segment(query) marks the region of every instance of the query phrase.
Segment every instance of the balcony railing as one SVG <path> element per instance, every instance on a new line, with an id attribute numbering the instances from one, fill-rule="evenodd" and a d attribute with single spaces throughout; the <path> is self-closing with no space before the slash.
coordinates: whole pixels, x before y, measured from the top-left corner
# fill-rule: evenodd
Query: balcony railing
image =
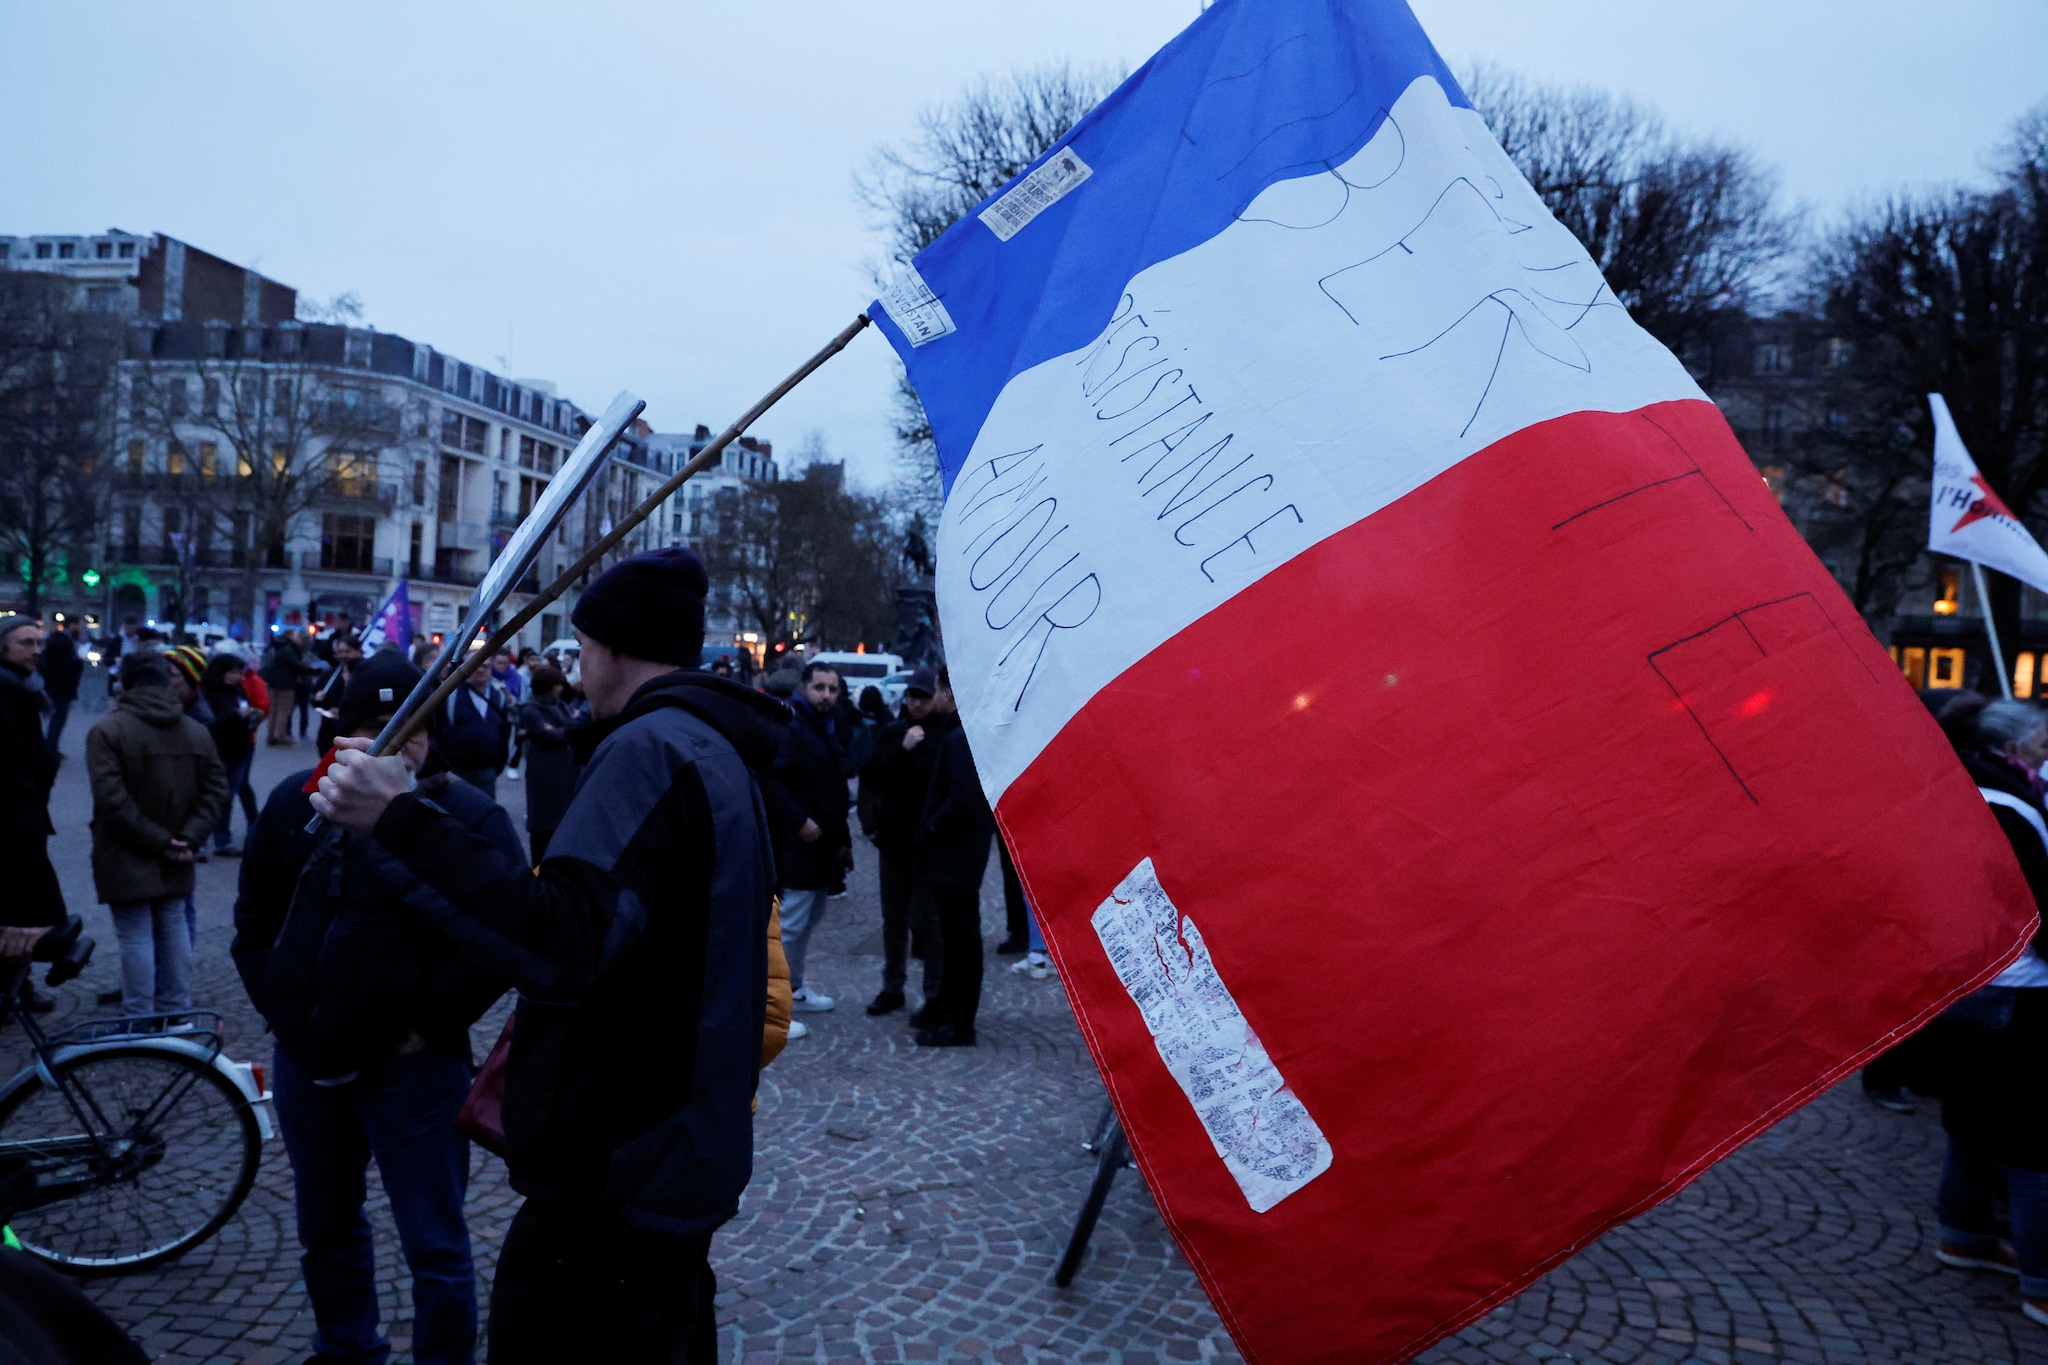
<path id="1" fill-rule="evenodd" d="M 435 565 L 430 567 L 423 566 L 424 571 L 421 577 L 430 582 L 475 588 L 482 580 L 483 572 L 446 566 Z"/>
<path id="2" fill-rule="evenodd" d="M 400 489 L 397 484 L 353 479 L 334 479 L 319 490 L 319 501 L 329 504 L 373 504 L 388 508 L 397 505 L 400 500 Z"/>
<path id="3" fill-rule="evenodd" d="M 316 552 L 300 552 L 300 566 L 302 570 L 326 573 L 359 575 L 388 578 L 392 575 L 393 560 L 389 558 L 368 558 L 324 556 Z"/>

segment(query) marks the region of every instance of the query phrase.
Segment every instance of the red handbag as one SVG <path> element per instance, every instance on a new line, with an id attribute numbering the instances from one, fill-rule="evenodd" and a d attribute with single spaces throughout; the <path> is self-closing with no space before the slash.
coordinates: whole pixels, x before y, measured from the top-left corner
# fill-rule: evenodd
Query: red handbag
<path id="1" fill-rule="evenodd" d="M 502 1159 L 506 1153 L 503 1119 L 503 1102 L 515 1017 L 508 1017 L 499 1037 L 484 1061 L 454 1122 L 456 1131 Z"/>

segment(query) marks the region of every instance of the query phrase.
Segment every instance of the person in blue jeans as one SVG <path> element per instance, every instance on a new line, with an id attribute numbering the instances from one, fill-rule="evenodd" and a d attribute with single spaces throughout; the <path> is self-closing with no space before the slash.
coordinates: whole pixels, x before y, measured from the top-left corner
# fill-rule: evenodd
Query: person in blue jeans
<path id="1" fill-rule="evenodd" d="M 425 1365 L 472 1361 L 477 1329 L 475 1272 L 463 1209 L 469 1162 L 467 1141 L 452 1127 L 473 1078 L 468 1029 L 506 989 L 504 980 L 455 956 L 453 945 L 420 916 L 413 901 L 425 893 L 416 878 L 372 840 L 333 824 L 308 835 L 310 770 L 290 776 L 271 793 L 244 851 L 232 955 L 251 998 L 275 1033 L 274 1103 L 291 1165 L 303 1272 L 317 1327 L 312 1359 L 322 1365 L 382 1365 L 391 1350 L 381 1330 L 371 1232 L 364 1208 L 368 1165 L 376 1159 L 414 1286 L 413 1359 Z M 422 732 L 404 750 L 418 797 L 450 815 L 507 866 L 525 870 L 524 849 L 506 812 L 472 786 L 433 769 Z M 398 653 L 379 653 L 355 667 L 337 719 L 342 734 L 375 736 L 421 675 Z"/>

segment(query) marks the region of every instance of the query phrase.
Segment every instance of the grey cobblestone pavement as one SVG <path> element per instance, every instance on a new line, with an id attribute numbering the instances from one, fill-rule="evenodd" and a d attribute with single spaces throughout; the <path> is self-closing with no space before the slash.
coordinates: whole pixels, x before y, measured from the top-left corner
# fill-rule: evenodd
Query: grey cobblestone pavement
<path id="1" fill-rule="evenodd" d="M 870 850 L 848 897 L 832 903 L 812 950 L 812 979 L 840 999 L 762 1078 L 755 1177 L 739 1215 L 715 1240 L 722 1359 L 752 1365 L 791 1361 L 1104 1362 L 1239 1361 L 1134 1171 L 1118 1179 L 1076 1284 L 1056 1291 L 1049 1276 L 1093 1170 L 1080 1145 L 1103 1099 L 1056 980 L 1029 982 L 991 955 L 981 1048 L 922 1054 L 899 1016 L 870 1020 L 861 1010 L 877 984 L 879 945 Z M 1930 1104 L 1905 1117 L 1866 1106 L 1852 1081 L 1785 1121 L 1664 1206 L 1609 1235 L 1519 1297 L 1422 1358 L 1439 1365 L 1526 1361 L 1795 1362 L 2048 1362 L 2048 1331 L 2022 1319 L 2011 1280 L 1937 1268 L 1929 1207 L 1942 1141 Z M 272 1141 L 250 1200 L 218 1238 L 156 1272 L 87 1282 L 89 1292 L 161 1362 L 283 1362 L 305 1359 L 312 1326 L 299 1277 L 285 1153 Z M 81 751 L 88 713 L 76 715 L 52 813 L 61 834 L 51 847 L 69 898 L 105 946 L 82 984 L 64 988 L 58 1021 L 89 1015 L 95 991 L 114 984 L 111 924 L 91 896 Z M 268 1050 L 227 959 L 235 860 L 201 867 L 199 1001 L 230 1016 L 230 1054 L 247 1060 Z M 476 1153 L 469 1202 L 482 1282 L 516 1202 L 497 1159 Z M 406 1361 L 410 1310 L 394 1234 L 379 1194 L 372 1201 L 387 1327 Z M 257 792 L 311 758 L 304 748 L 259 750 Z M 999 886 L 984 891 L 985 919 L 993 934 L 1001 919 Z M 0 1077 L 19 1061 L 17 1038 L 0 1035 Z M 479 1049 L 494 1035 L 502 1009 L 478 1027 Z M 504 783 L 500 794 L 517 810 L 520 784 Z"/>

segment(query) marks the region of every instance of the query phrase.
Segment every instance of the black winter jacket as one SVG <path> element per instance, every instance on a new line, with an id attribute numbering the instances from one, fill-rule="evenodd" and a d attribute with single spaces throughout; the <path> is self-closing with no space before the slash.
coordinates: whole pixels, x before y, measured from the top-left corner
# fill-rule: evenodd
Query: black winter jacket
<path id="1" fill-rule="evenodd" d="M 779 861 L 781 885 L 791 889 L 833 888 L 843 880 L 842 850 L 850 850 L 849 797 L 845 750 L 837 725 L 828 731 L 828 721 L 798 697 L 788 712 L 773 768 L 788 807 L 777 824 L 789 830 Z M 806 818 L 817 823 L 823 835 L 807 843 L 795 835 Z M 771 788 L 769 800 L 778 800 Z"/>
<path id="2" fill-rule="evenodd" d="M 580 773 L 580 763 L 571 746 L 571 732 L 578 724 L 567 705 L 557 698 L 527 702 L 519 711 L 518 731 L 523 748 L 523 771 L 526 782 L 526 825 L 531 832 L 548 833 L 558 827 L 570 803 Z"/>
<path id="3" fill-rule="evenodd" d="M 2022 814 L 2004 806 L 1993 804 L 1989 807 L 2008 839 L 2044 920 L 2031 941 L 2036 954 L 2048 960 L 2048 850 L 2034 827 Z M 1992 751 L 1962 754 L 1964 765 L 1976 785 L 2016 796 L 2041 813 L 2044 803 L 2035 795 L 2026 776 Z"/>
<path id="4" fill-rule="evenodd" d="M 476 694 L 465 685 L 454 692 L 430 717 L 429 728 L 433 749 L 450 768 L 461 770 L 488 769 L 501 772 L 508 764 L 513 726 L 508 707 L 509 698 L 502 688 L 493 684 L 482 694 L 487 708 L 480 715 L 475 703 Z"/>
<path id="5" fill-rule="evenodd" d="M 753 1098 L 766 1011 L 767 927 L 775 880 L 769 825 L 754 777 L 773 762 L 786 710 L 777 702 L 708 674 L 682 669 L 644 684 L 619 716 L 579 729 L 573 741 L 587 760 L 576 794 L 536 873 L 415 795 L 400 796 L 379 820 L 374 836 L 419 882 L 411 903 L 476 959 L 506 972 L 521 992 L 503 1107 L 513 1188 L 527 1195 L 610 1212 L 641 1228 L 676 1235 L 708 1230 L 731 1218 L 751 1174 Z"/>
<path id="6" fill-rule="evenodd" d="M 376 842 L 329 825 L 317 836 L 304 831 L 314 811 L 303 788 L 311 770 L 290 776 L 273 790 L 248 841 L 240 875 L 232 955 L 251 999 L 291 1058 L 318 1080 L 343 1076 L 392 1054 L 413 1032 L 440 1050 L 469 1058 L 469 1028 L 509 986 L 504 976 L 459 957 L 453 943 L 408 907 L 404 894 L 417 882 Z M 470 834 L 515 862 L 524 854 L 507 813 L 473 787 L 443 771 L 420 780 L 418 798 L 435 804 Z"/>
<path id="7" fill-rule="evenodd" d="M 985 872 L 995 826 L 993 817 L 977 773 L 964 729 L 956 721 L 940 738 L 918 836 L 917 857 L 922 874 L 936 885 L 979 887 Z"/>
<path id="8" fill-rule="evenodd" d="M 923 723 L 904 718 L 886 724 L 877 731 L 875 753 L 860 777 L 864 799 L 872 793 L 875 826 L 874 841 L 881 853 L 893 858 L 913 856 L 936 761 L 944 735 L 959 725 L 957 716 L 932 714 Z M 916 747 L 907 751 L 903 747 L 904 736 L 912 726 L 922 724 L 924 737 Z"/>

